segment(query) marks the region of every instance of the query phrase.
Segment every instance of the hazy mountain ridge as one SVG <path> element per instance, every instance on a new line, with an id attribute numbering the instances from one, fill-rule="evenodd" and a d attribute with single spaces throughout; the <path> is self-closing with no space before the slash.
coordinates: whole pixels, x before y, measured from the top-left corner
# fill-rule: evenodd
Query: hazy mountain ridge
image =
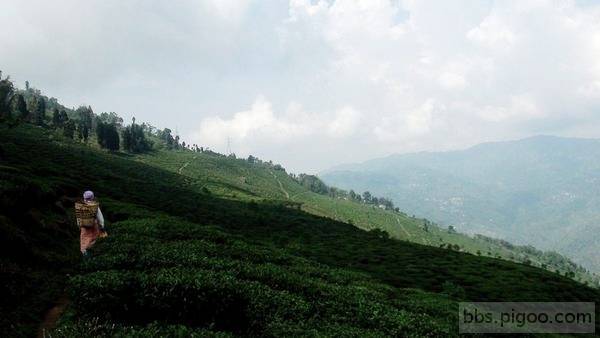
<path id="1" fill-rule="evenodd" d="M 395 155 L 358 164 L 338 166 L 326 172 L 322 176 L 326 182 L 346 189 L 365 190 L 392 198 L 401 209 L 446 224 L 455 224 L 460 231 L 473 232 L 502 237 L 514 242 L 531 244 L 542 249 L 553 249 L 568 255 L 583 265 L 598 271 L 600 264 L 594 248 L 600 246 L 600 239 L 596 234 L 600 220 L 599 199 L 600 191 L 600 140 L 538 136 L 517 141 L 481 144 L 465 150 L 439 153 L 422 153 Z"/>

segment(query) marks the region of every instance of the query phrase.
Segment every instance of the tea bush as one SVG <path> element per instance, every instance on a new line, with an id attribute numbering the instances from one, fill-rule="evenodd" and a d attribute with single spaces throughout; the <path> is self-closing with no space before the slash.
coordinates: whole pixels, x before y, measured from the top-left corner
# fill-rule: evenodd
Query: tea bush
<path id="1" fill-rule="evenodd" d="M 214 227 L 195 224 L 165 216 L 151 219 L 128 220 L 113 224 L 111 236 L 97 244 L 92 251 L 92 259 L 82 262 L 82 274 L 72 277 L 69 288 L 74 310 L 80 317 L 99 322 L 99 327 L 112 323 L 121 327 L 150 325 L 157 330 L 193 329 L 202 328 L 238 334 L 279 336 L 285 334 L 308 335 L 346 334 L 350 336 L 394 336 L 412 333 L 422 335 L 450 334 L 449 325 L 413 309 L 394 305 L 398 290 L 377 282 L 367 275 L 342 269 L 336 269 L 287 253 L 283 250 L 262 245 L 245 242 Z M 68 330 L 81 330 L 81 324 L 66 322 L 57 332 L 74 332 Z M 120 334 L 151 333 L 155 331 L 122 330 Z M 186 228 L 190 236 L 181 235 Z"/>

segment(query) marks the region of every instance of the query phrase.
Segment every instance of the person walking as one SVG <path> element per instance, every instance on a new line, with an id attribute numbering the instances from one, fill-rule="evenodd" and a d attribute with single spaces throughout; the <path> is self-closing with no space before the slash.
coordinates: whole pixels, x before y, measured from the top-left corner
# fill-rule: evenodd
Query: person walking
<path id="1" fill-rule="evenodd" d="M 85 257 L 88 253 L 86 251 L 94 245 L 98 237 L 105 237 L 104 218 L 93 192 L 88 190 L 84 192 L 82 201 L 75 203 L 75 213 L 76 211 L 77 224 L 80 228 L 80 248 L 81 252 Z"/>

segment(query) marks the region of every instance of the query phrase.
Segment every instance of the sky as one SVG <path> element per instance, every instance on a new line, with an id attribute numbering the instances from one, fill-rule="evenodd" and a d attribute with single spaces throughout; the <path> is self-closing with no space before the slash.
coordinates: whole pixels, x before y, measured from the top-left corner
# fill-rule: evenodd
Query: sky
<path id="1" fill-rule="evenodd" d="M 290 171 L 316 173 L 341 163 L 358 162 L 395 153 L 460 149 L 482 142 L 515 139 L 541 134 L 578 137 L 600 137 L 600 6 L 593 1 L 524 0 L 438 1 L 396 0 L 206 0 L 202 1 L 112 0 L 1 0 L 0 5 L 0 69 L 22 88 L 25 81 L 68 106 L 91 105 L 96 113 L 113 110 L 128 120 L 132 118 L 177 131 L 183 140 L 226 153 L 228 140 L 232 151 L 239 156 L 253 155 L 280 163 Z"/>

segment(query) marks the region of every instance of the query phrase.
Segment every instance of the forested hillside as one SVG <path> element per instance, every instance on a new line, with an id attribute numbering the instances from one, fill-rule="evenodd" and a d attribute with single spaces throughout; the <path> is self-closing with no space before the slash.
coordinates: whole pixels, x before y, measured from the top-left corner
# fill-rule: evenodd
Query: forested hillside
<path id="1" fill-rule="evenodd" d="M 600 243 L 598 234 L 600 215 L 598 210 L 600 191 L 600 141 L 591 139 L 575 139 L 541 136 L 518 141 L 484 144 L 462 151 L 397 155 L 354 165 L 342 166 L 322 175 L 327 182 L 345 188 L 363 189 L 389 197 L 404 210 L 421 216 L 426 215 L 437 222 L 455 225 L 460 231 L 481 234 L 523 244 L 528 244 L 544 250 L 552 250 L 568 256 L 581 265 L 596 272 L 600 269 L 600 256 L 596 253 Z"/>
<path id="2" fill-rule="evenodd" d="M 394 209 L 344 198 L 343 192 L 329 195 L 312 191 L 299 176 L 287 174 L 283 167 L 255 159 L 237 159 L 194 146 L 189 147 L 165 130 L 158 132 L 140 124 L 117 125 L 118 121 L 105 122 L 118 131 L 119 151 L 104 146 L 101 140 L 111 137 L 97 132 L 97 118 L 92 119 L 87 139 L 83 136 L 86 126 L 77 115 L 70 119 L 77 128 L 74 138 L 64 134 L 65 125 L 54 125 L 46 110 L 41 121 L 4 112 L 0 129 L 0 227 L 2 243 L 2 273 L 1 330 L 7 336 L 34 334 L 45 311 L 58 299 L 66 299 L 68 307 L 52 334 L 59 336 L 170 335 L 339 335 L 435 336 L 456 335 L 457 300 L 549 301 L 600 301 L 600 292 L 562 275 L 526 265 L 493 258 L 494 254 L 461 252 L 481 244 L 483 249 L 501 247 L 482 239 L 474 240 L 404 214 Z M 78 230 L 73 221 L 73 203 L 85 189 L 95 190 L 108 222 L 109 237 L 98 242 L 89 260 L 82 261 L 77 250 Z M 138 135 L 128 140 L 129 148 L 121 147 L 129 135 Z M 397 240 L 402 237 L 426 245 Z"/>

